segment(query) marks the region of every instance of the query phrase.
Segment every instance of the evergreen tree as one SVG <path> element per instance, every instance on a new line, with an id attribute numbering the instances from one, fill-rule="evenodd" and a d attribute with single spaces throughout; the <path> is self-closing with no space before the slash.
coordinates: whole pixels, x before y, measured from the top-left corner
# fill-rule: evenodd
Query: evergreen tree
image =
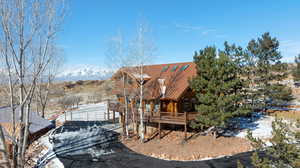
<path id="1" fill-rule="evenodd" d="M 278 51 L 279 47 L 279 43 L 277 39 L 271 37 L 269 33 L 264 33 L 261 38 L 259 38 L 256 40 L 251 40 L 248 44 L 247 48 L 247 52 L 251 58 L 255 60 L 255 74 L 254 78 L 255 82 L 254 84 L 256 88 L 255 91 L 257 95 L 261 95 L 262 108 L 266 111 L 267 106 L 271 103 L 277 102 L 281 102 L 286 99 L 287 93 L 291 93 L 290 90 L 285 88 L 286 87 L 278 83 L 287 77 L 287 64 L 281 63 L 282 56 L 280 52 Z M 276 90 L 273 89 L 276 88 Z"/>
<path id="2" fill-rule="evenodd" d="M 242 83 L 243 87 L 242 91 L 240 89 L 238 94 L 242 95 L 244 100 L 248 102 L 245 106 L 244 104 L 245 108 L 247 104 L 247 109 L 251 109 L 251 105 L 248 100 L 254 100 L 255 96 L 252 90 L 251 86 L 253 85 L 254 81 L 252 80 L 254 72 L 254 68 L 253 68 L 255 64 L 254 60 L 251 58 L 243 48 L 234 44 L 230 45 L 227 41 L 224 44 L 224 50 L 225 54 L 229 56 L 234 62 L 237 67 L 234 72 L 239 76 Z"/>
<path id="3" fill-rule="evenodd" d="M 293 72 L 294 81 L 300 81 L 300 53 L 295 59 L 296 67 L 294 71 Z"/>
<path id="4" fill-rule="evenodd" d="M 192 123 L 192 127 L 204 129 L 210 127 L 214 128 L 222 126 L 226 126 L 228 119 L 246 112 L 247 114 L 248 110 L 244 108 L 242 100 L 244 99 L 240 93 L 243 87 L 241 79 L 239 78 L 236 70 L 238 67 L 236 63 L 223 51 L 219 51 L 218 58 L 217 56 L 217 52 L 215 47 L 208 47 L 198 53 L 195 53 L 194 60 L 197 70 L 197 76 L 190 81 L 190 85 L 193 90 L 195 90 L 198 101 L 198 105 L 196 105 L 196 109 L 199 113 L 196 119 L 197 120 Z"/>
<path id="5" fill-rule="evenodd" d="M 295 130 L 291 128 L 292 126 L 277 118 L 272 124 L 272 138 L 269 140 L 272 145 L 267 147 L 265 143 L 260 139 L 254 138 L 250 132 L 248 132 L 248 139 L 252 142 L 252 146 L 259 151 L 264 151 L 267 157 L 260 157 L 257 152 L 253 153 L 252 158 L 252 164 L 257 168 L 275 168 L 296 167 L 300 167 L 300 149 L 299 145 L 300 139 L 300 135 L 299 137 L 300 132 Z M 237 163 L 238 165 L 241 163 Z"/>

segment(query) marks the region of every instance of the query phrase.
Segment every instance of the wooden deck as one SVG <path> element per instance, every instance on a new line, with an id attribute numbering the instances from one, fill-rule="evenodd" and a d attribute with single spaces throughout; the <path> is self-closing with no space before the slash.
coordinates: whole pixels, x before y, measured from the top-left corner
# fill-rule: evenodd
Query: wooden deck
<path id="1" fill-rule="evenodd" d="M 161 123 L 171 124 L 180 125 L 184 125 L 190 121 L 195 119 L 197 114 L 196 112 L 189 112 L 179 113 L 176 115 L 171 114 L 173 113 L 167 112 L 158 112 L 158 114 L 155 114 L 150 117 L 150 122 Z"/>
<path id="2" fill-rule="evenodd" d="M 198 113 L 196 112 L 183 112 L 175 114 L 171 112 L 163 112 L 160 111 L 156 112 L 144 112 L 143 122 L 148 123 L 158 123 L 159 137 L 161 137 L 161 125 L 164 124 L 169 124 L 180 125 L 184 126 L 185 136 L 185 140 L 187 137 L 186 133 L 187 131 L 187 127 L 190 121 L 195 120 L 196 117 Z M 123 116 L 125 116 L 121 114 L 123 114 L 124 109 L 123 107 L 111 104 L 109 104 L 109 108 L 120 113 L 122 117 Z M 131 112 L 135 113 L 134 114 L 134 116 L 137 123 L 141 122 L 140 121 L 140 116 L 136 109 L 135 111 L 134 109 L 132 112 L 130 108 L 130 117 L 132 114 Z"/>
<path id="3" fill-rule="evenodd" d="M 196 117 L 198 113 L 196 112 L 189 112 L 179 113 L 176 115 L 170 112 L 159 112 L 155 113 L 145 113 L 144 116 L 144 122 L 152 123 L 156 123 L 158 124 L 158 128 L 159 138 L 161 138 L 161 125 L 164 124 L 169 124 L 180 125 L 184 126 L 185 137 L 184 137 L 186 141 L 187 137 L 187 127 L 190 121 L 194 120 Z M 139 114 L 135 114 L 137 120 L 139 123 Z"/>

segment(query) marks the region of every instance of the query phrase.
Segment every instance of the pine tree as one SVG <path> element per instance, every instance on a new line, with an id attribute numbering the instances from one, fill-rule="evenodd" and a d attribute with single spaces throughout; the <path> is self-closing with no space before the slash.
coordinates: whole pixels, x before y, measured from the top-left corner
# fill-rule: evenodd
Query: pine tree
<path id="1" fill-rule="evenodd" d="M 298 81 L 296 82 L 300 81 L 300 54 L 296 57 L 295 58 L 296 67 L 295 70 L 293 72 L 294 81 Z"/>
<path id="2" fill-rule="evenodd" d="M 257 168 L 271 168 L 296 167 L 300 167 L 300 150 L 299 143 L 300 139 L 299 135 L 300 131 L 294 131 L 296 130 L 291 128 L 291 125 L 289 125 L 280 119 L 276 119 L 272 124 L 272 137 L 270 140 L 271 146 L 267 147 L 265 143 L 260 139 L 254 138 L 250 132 L 248 132 L 248 139 L 252 142 L 252 146 L 259 151 L 264 151 L 267 157 L 260 157 L 257 152 L 254 152 L 251 158 L 252 160 L 252 164 Z"/>
<path id="3" fill-rule="evenodd" d="M 272 38 L 269 33 L 264 33 L 261 38 L 259 38 L 256 40 L 251 40 L 248 44 L 247 48 L 247 52 L 251 58 L 255 60 L 255 77 L 254 75 L 255 80 L 256 90 L 255 88 L 256 95 L 261 95 L 262 108 L 266 111 L 267 107 L 272 103 L 281 102 L 286 99 L 287 93 L 292 93 L 283 86 L 278 83 L 287 77 L 287 64 L 281 63 L 282 56 L 278 49 L 279 49 L 279 42 L 276 38 Z M 276 88 L 276 90 L 273 89 Z"/>
<path id="4" fill-rule="evenodd" d="M 236 70 L 238 67 L 224 51 L 219 51 L 217 56 L 217 52 L 215 47 L 208 47 L 198 53 L 195 53 L 194 60 L 197 70 L 197 76 L 192 79 L 190 83 L 192 89 L 196 92 L 196 96 L 198 100 L 198 105 L 196 105 L 196 109 L 199 113 L 196 119 L 197 120 L 192 123 L 192 127 L 202 129 L 211 127 L 213 128 L 226 126 L 228 119 L 246 112 L 247 114 L 248 110 L 243 107 L 243 98 L 240 92 L 243 87 L 241 79 L 239 78 Z"/>
<path id="5" fill-rule="evenodd" d="M 237 67 L 235 70 L 235 72 L 241 80 L 243 89 L 239 90 L 238 94 L 242 95 L 244 100 L 248 102 L 248 103 L 243 105 L 250 110 L 254 103 L 249 103 L 249 100 L 254 100 L 256 96 L 255 95 L 252 91 L 251 87 L 254 83 L 253 79 L 254 69 L 255 62 L 254 61 L 241 46 L 237 46 L 234 44 L 230 45 L 227 41 L 224 44 L 224 50 L 225 54 L 229 56 L 234 62 Z"/>

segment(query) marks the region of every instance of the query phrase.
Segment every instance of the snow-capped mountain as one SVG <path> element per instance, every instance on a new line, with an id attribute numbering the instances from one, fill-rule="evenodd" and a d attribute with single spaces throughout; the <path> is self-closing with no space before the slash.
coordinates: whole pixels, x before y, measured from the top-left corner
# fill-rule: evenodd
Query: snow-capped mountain
<path id="1" fill-rule="evenodd" d="M 72 66 L 67 66 L 63 68 L 62 69 L 60 73 L 58 73 L 56 79 L 60 81 L 66 81 L 85 80 L 100 80 L 109 78 L 112 74 L 113 73 L 111 70 L 104 68 L 100 66 L 90 65 L 76 65 Z"/>

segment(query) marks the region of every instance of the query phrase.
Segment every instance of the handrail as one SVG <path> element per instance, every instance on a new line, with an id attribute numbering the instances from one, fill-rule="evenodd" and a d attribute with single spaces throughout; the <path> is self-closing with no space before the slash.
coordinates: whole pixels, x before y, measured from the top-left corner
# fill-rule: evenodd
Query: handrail
<path id="1" fill-rule="evenodd" d="M 187 122 L 196 118 L 197 112 L 186 112 L 180 113 L 176 116 L 172 115 L 172 113 L 170 112 L 163 112 L 153 113 L 149 112 L 151 113 L 145 113 L 144 116 L 144 120 L 146 119 L 150 119 L 150 122 L 153 119 L 165 120 L 169 120 L 172 121 L 172 120 L 176 121 L 180 121 Z M 134 115 L 138 117 L 141 114 L 137 113 L 134 113 Z"/>

